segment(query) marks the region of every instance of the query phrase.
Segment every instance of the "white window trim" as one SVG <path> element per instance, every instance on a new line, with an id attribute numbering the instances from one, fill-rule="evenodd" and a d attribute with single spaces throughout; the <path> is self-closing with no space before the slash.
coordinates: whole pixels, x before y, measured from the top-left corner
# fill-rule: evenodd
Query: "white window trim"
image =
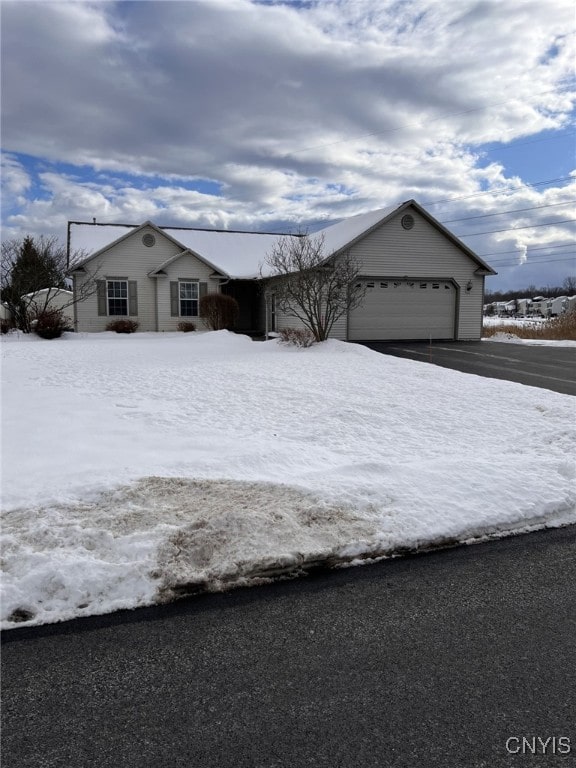
<path id="1" fill-rule="evenodd" d="M 128 279 L 122 278 L 106 278 L 106 306 L 107 316 L 114 317 L 128 317 L 130 308 L 129 299 L 129 283 Z M 124 297 L 109 296 L 109 285 L 112 283 L 124 283 L 126 290 L 126 296 Z M 110 313 L 110 300 L 117 301 L 125 301 L 126 312 L 123 314 Z"/>
<path id="2" fill-rule="evenodd" d="M 178 307 L 179 317 L 186 318 L 192 317 L 197 318 L 199 317 L 200 287 L 200 281 L 191 279 L 178 279 Z M 196 285 L 196 298 L 192 298 L 188 299 L 181 296 L 181 286 L 184 284 Z M 197 309 L 196 314 L 182 314 L 182 301 L 196 301 L 196 307 Z"/>

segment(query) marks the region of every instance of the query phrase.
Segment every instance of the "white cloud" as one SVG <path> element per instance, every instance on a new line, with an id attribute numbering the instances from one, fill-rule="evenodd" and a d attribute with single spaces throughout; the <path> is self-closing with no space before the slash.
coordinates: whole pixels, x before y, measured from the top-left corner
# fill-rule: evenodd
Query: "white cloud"
<path id="1" fill-rule="evenodd" d="M 522 186 L 522 180 L 506 171 L 505 161 L 490 164 L 474 150 L 481 142 L 505 142 L 567 125 L 574 100 L 566 85 L 573 72 L 574 24 L 572 0 L 444 0 L 321 0 L 310 5 L 260 4 L 246 0 L 200 0 L 193 2 L 4 3 L 2 7 L 3 149 L 47 161 L 49 170 L 36 179 L 43 192 L 37 196 L 23 169 L 10 160 L 6 230 L 53 231 L 68 219 L 96 216 L 103 219 L 170 218 L 166 223 L 251 228 L 311 222 L 349 215 L 414 196 L 424 202 Z M 500 206 L 500 198 L 488 196 L 459 204 L 463 216 Z M 66 163 L 100 175 L 82 182 L 68 167 L 64 177 L 49 163 Z M 190 188 L 192 179 L 210 179 L 220 188 L 220 194 L 203 194 Z"/>
<path id="2" fill-rule="evenodd" d="M 17 159 L 6 154 L 1 157 L 1 178 L 3 194 L 7 197 L 15 196 L 15 202 L 21 204 L 25 203 L 24 195 L 31 186 L 31 181 L 28 174 L 22 165 Z"/>

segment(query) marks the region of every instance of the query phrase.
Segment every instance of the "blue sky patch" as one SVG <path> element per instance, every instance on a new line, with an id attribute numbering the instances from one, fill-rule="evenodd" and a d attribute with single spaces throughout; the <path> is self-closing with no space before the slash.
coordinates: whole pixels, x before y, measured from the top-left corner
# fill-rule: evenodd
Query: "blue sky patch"
<path id="1" fill-rule="evenodd" d="M 545 179 L 560 178 L 568 175 L 575 167 L 576 129 L 572 127 L 561 132 L 551 131 L 542 132 L 535 138 L 522 138 L 507 144 L 495 142 L 480 146 L 475 150 L 484 155 L 484 166 L 494 162 L 500 163 L 505 167 L 507 176 L 518 176 L 525 182 L 531 184 Z"/>

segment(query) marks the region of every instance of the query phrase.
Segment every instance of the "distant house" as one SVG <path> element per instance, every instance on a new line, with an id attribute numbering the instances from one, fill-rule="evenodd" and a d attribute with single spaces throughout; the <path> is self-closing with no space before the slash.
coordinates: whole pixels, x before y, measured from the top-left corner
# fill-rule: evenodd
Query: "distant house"
<path id="1" fill-rule="evenodd" d="M 528 298 L 519 298 L 517 301 L 517 316 L 525 316 L 529 314 L 531 310 L 532 303 L 532 299 Z"/>
<path id="2" fill-rule="evenodd" d="M 549 300 L 547 297 L 539 296 L 533 298 L 530 309 L 530 314 L 535 317 L 548 317 L 548 304 Z"/>
<path id="3" fill-rule="evenodd" d="M 74 324 L 74 315 L 73 306 L 74 296 L 73 291 L 57 288 L 46 288 L 25 295 L 21 298 L 24 300 L 27 310 L 29 316 L 35 316 L 45 311 L 56 310 L 61 310 L 71 329 Z"/>
<path id="4" fill-rule="evenodd" d="M 547 317 L 556 317 L 564 312 L 567 304 L 567 298 L 569 297 L 563 296 L 552 298 L 548 300 L 547 307 Z"/>
<path id="5" fill-rule="evenodd" d="M 567 296 L 563 308 L 563 312 L 572 312 L 576 311 L 576 296 Z"/>
<path id="6" fill-rule="evenodd" d="M 111 319 L 127 316 L 138 321 L 140 331 L 174 331 L 182 319 L 192 319 L 200 330 L 203 324 L 198 317 L 200 297 L 218 291 L 235 297 L 240 305 L 239 331 L 255 334 L 299 325 L 296 318 L 275 311 L 271 278 L 265 271 L 266 257 L 280 236 L 275 234 L 160 227 L 149 221 L 140 226 L 70 222 L 72 248 L 92 253 L 71 271 L 77 297 L 87 280 L 96 279 L 97 291 L 75 304 L 75 326 L 78 331 L 103 331 Z M 366 293 L 363 303 L 334 326 L 331 337 L 353 341 L 412 339 L 480 339 L 485 276 L 496 272 L 413 199 L 399 205 L 356 216 L 321 229 L 327 261 L 349 253 L 357 260 Z"/>

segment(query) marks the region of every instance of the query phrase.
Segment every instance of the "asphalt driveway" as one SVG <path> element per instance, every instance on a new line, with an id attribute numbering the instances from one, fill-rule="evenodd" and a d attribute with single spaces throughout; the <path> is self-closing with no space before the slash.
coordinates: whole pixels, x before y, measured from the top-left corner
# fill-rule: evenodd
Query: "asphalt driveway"
<path id="1" fill-rule="evenodd" d="M 509 380 L 530 386 L 543 388 L 564 394 L 576 395 L 576 348 L 572 347 L 530 345 L 484 341 L 474 342 L 442 342 L 364 342 L 365 346 L 382 353 L 429 363 L 485 377 Z"/>
<path id="2" fill-rule="evenodd" d="M 384 768 L 566 768 L 574 764 L 576 689 L 575 641 L 576 633 L 576 525 L 491 542 L 330 572 L 305 579 L 187 600 L 183 602 L 4 633 L 2 652 L 2 768 Z"/>

